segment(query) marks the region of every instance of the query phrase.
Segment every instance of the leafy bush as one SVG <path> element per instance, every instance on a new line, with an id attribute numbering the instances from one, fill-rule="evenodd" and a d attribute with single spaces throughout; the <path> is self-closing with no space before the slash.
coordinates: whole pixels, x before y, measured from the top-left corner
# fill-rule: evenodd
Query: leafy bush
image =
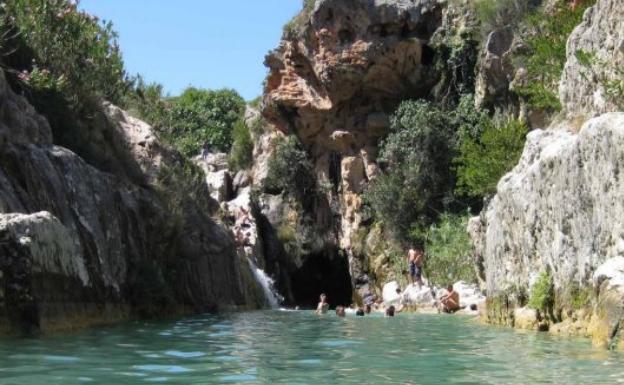
<path id="1" fill-rule="evenodd" d="M 566 45 L 568 37 L 576 26 L 581 22 L 584 11 L 596 1 L 590 0 L 581 1 L 579 6 L 573 8 L 569 6 L 568 2 L 560 0 L 556 4 L 553 12 L 537 11 L 528 16 L 526 22 L 533 33 L 525 39 L 527 50 L 520 58 L 527 71 L 527 78 L 524 84 L 516 89 L 519 95 L 524 97 L 532 108 L 554 111 L 560 110 L 561 106 L 558 99 L 558 85 L 566 60 Z"/>
<path id="2" fill-rule="evenodd" d="M 72 104 L 80 104 L 93 97 L 101 97 L 117 104 L 128 90 L 129 85 L 126 78 L 122 59 L 117 40 L 117 34 L 113 31 L 111 22 L 101 23 L 97 18 L 77 9 L 77 3 L 66 0 L 5 0 L 3 4 L 2 11 L 4 22 L 18 31 L 17 38 L 30 49 L 34 65 L 30 68 L 23 68 L 21 79 L 24 83 L 36 90 L 40 87 L 48 89 L 56 84 L 64 84 L 59 89 Z"/>
<path id="3" fill-rule="evenodd" d="M 410 238 L 410 231 L 416 226 L 429 223 L 437 217 L 437 213 L 454 202 L 455 175 L 452 169 L 452 160 L 456 155 L 459 139 L 464 136 L 478 135 L 482 130 L 486 116 L 474 110 L 471 97 L 464 97 L 456 109 L 447 110 L 431 103 L 423 101 L 407 101 L 402 103 L 391 120 L 392 132 L 380 145 L 380 161 L 385 167 L 385 171 L 371 182 L 364 195 L 365 202 L 370 206 L 375 216 L 384 223 L 399 240 L 406 240 Z"/>
<path id="4" fill-rule="evenodd" d="M 591 303 L 592 293 L 592 289 L 584 287 L 582 288 L 577 284 L 571 284 L 569 290 L 570 300 L 570 304 L 574 310 L 579 310 L 585 307 Z"/>
<path id="5" fill-rule="evenodd" d="M 440 217 L 439 222 L 430 226 L 427 232 L 426 241 L 426 247 L 425 270 L 428 278 L 434 285 L 444 285 L 450 282 L 455 282 L 461 280 L 468 282 L 476 282 L 477 280 L 472 255 L 472 245 L 467 231 L 468 215 L 458 215 L 446 213 Z"/>
<path id="6" fill-rule="evenodd" d="M 481 24 L 484 32 L 488 32 L 498 28 L 515 25 L 526 15 L 526 13 L 536 6 L 540 2 L 533 0 L 475 0 L 474 7 L 477 17 Z"/>
<path id="7" fill-rule="evenodd" d="M 475 196 L 483 196 L 494 193 L 498 182 L 504 174 L 510 171 L 517 163 L 521 155 L 524 145 L 527 132 L 527 128 L 524 123 L 516 119 L 509 118 L 501 122 L 489 122 L 481 136 L 475 139 L 468 137 L 461 143 L 458 156 L 455 160 L 457 166 L 457 193 Z"/>
<path id="8" fill-rule="evenodd" d="M 298 139 L 291 135 L 279 143 L 274 153 L 269 160 L 268 165 L 268 173 L 263 186 L 266 191 L 277 192 L 287 192 L 293 194 L 298 198 L 302 198 L 316 194 L 316 187 L 314 170 L 313 165 L 307 153 L 302 147 Z"/>
<path id="9" fill-rule="evenodd" d="M 170 104 L 163 94 L 163 86 L 157 83 L 146 84 L 141 76 L 137 76 L 133 81 L 134 85 L 133 90 L 126 97 L 123 104 L 129 113 L 157 128 L 166 127 L 169 123 L 169 116 Z"/>
<path id="10" fill-rule="evenodd" d="M 233 90 L 226 89 L 214 91 L 210 90 L 202 90 L 191 87 L 184 91 L 181 96 L 170 100 L 171 106 L 169 110 L 166 125 L 160 128 L 162 136 L 186 156 L 192 156 L 198 154 L 202 147 L 209 147 L 214 150 L 228 152 L 232 145 L 232 133 L 235 123 L 243 116 L 245 105 L 244 100 Z"/>
<path id="11" fill-rule="evenodd" d="M 253 144 L 249 129 L 243 120 L 239 119 L 234 126 L 232 135 L 233 137 L 233 143 L 229 157 L 229 165 L 232 170 L 236 171 L 248 168 L 252 164 L 253 158 Z"/>
<path id="12" fill-rule="evenodd" d="M 540 274 L 538 278 L 531 288 L 528 306 L 537 310 L 545 311 L 553 306 L 554 302 L 554 289 L 552 279 L 547 271 L 545 271 Z"/>

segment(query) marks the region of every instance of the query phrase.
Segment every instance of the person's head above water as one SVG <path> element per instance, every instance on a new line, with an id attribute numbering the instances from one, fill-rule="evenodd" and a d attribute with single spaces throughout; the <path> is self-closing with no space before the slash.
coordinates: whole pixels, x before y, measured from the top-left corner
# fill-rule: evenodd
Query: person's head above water
<path id="1" fill-rule="evenodd" d="M 337 306 L 335 311 L 337 316 L 340 317 L 345 317 L 345 308 L 342 306 Z"/>
<path id="2" fill-rule="evenodd" d="M 394 317 L 395 313 L 395 307 L 393 306 L 391 306 L 387 308 L 385 314 L 388 317 Z"/>
<path id="3" fill-rule="evenodd" d="M 365 314 L 364 309 L 360 308 L 358 308 L 356 312 L 356 316 L 364 316 Z"/>

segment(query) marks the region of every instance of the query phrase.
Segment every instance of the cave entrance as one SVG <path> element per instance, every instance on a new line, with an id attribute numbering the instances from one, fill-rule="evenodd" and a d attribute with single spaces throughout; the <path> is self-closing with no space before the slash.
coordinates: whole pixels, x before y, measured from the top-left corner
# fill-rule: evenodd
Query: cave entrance
<path id="1" fill-rule="evenodd" d="M 352 301 L 352 290 L 351 277 L 349 271 L 348 259 L 340 254 L 335 250 L 331 250 L 317 254 L 309 256 L 304 263 L 302 267 L 291 274 L 291 286 L 294 302 L 301 307 L 312 308 L 316 308 L 320 293 L 325 293 L 332 308 L 338 305 L 349 306 Z"/>

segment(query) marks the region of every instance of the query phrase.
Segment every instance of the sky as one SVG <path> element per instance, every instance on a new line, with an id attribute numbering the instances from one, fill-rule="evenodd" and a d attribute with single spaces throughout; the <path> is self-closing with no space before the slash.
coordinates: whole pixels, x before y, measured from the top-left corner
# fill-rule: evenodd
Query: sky
<path id="1" fill-rule="evenodd" d="M 163 85 L 166 93 L 175 96 L 190 85 L 201 88 L 216 89 L 226 87 L 236 89 L 247 101 L 261 95 L 263 81 L 267 72 L 263 64 L 265 54 L 278 45 L 284 24 L 294 16 L 302 6 L 302 0 L 82 0 L 79 7 L 100 18 L 112 21 L 117 32 L 127 71 L 131 74 L 141 74 L 147 82 L 157 82 Z"/>

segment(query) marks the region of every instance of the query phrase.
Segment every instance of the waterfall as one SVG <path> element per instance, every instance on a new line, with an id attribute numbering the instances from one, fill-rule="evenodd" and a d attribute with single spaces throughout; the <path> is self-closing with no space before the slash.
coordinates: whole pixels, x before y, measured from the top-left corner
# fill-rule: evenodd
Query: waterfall
<path id="1" fill-rule="evenodd" d="M 262 288 L 264 295 L 265 299 L 265 303 L 271 308 L 278 308 L 280 304 L 283 300 L 283 298 L 277 291 L 274 287 L 274 282 L 265 272 L 265 271 L 256 266 L 252 259 L 248 258 L 249 263 L 255 279 L 259 283 Z"/>

